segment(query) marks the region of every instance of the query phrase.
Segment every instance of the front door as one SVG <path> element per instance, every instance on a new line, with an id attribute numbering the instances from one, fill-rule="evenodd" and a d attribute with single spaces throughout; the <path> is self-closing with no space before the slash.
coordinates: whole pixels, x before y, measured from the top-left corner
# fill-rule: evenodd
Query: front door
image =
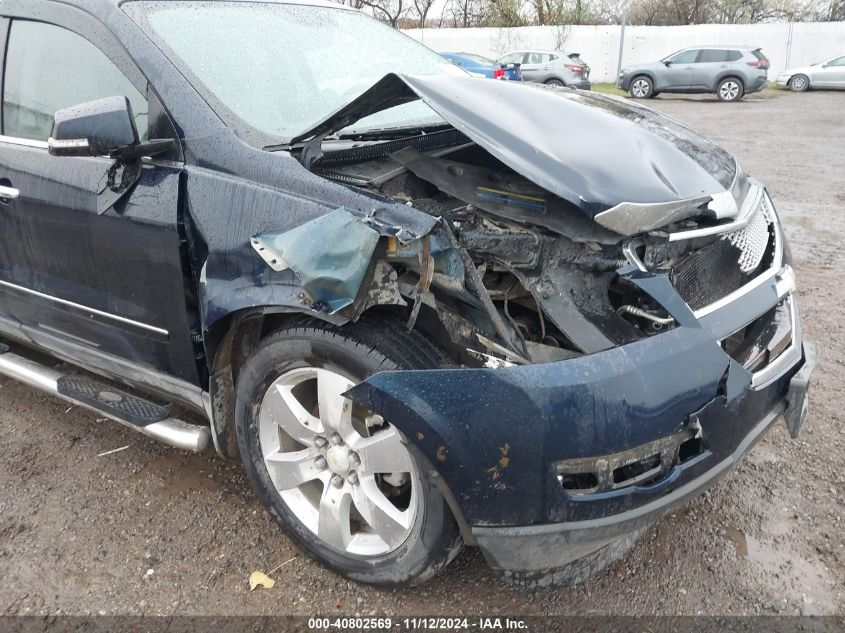
<path id="1" fill-rule="evenodd" d="M 831 60 L 823 65 L 819 70 L 814 73 L 814 77 L 811 81 L 811 86 L 815 87 L 836 88 L 845 88 L 845 56 Z"/>
<path id="2" fill-rule="evenodd" d="M 57 353 L 115 373 L 116 368 L 128 364 L 197 385 L 199 378 L 191 336 L 191 285 L 182 271 L 178 217 L 180 164 L 146 161 L 137 182 L 115 203 L 104 207 L 102 194 L 114 162 L 106 157 L 53 157 L 46 150 L 55 110 L 110 96 L 125 95 L 132 105 L 140 136 L 147 136 L 146 84 L 136 76 L 132 82 L 114 60 L 126 55 L 107 33 L 93 39 L 90 20 L 81 15 L 68 23 L 48 23 L 15 16 L 7 20 L 0 147 L 0 184 L 5 185 L 6 198 L 0 198 L 0 308 L 5 326 L 19 322 L 19 335 Z M 75 30 L 87 24 L 86 38 Z"/>
<path id="3" fill-rule="evenodd" d="M 666 68 L 658 74 L 656 90 L 668 89 L 681 91 L 691 89 L 693 82 L 693 77 L 696 60 L 699 54 L 699 49 L 682 51 L 669 58 Z"/>

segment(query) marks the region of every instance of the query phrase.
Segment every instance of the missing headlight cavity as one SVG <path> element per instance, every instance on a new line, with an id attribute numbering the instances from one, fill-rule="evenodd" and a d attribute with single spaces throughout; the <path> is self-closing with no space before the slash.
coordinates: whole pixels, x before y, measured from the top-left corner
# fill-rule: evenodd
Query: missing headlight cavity
<path id="1" fill-rule="evenodd" d="M 572 495 L 581 495 L 609 491 L 636 485 L 649 485 L 661 479 L 675 466 L 686 462 L 699 455 L 705 450 L 701 435 L 700 425 L 696 422 L 682 430 L 666 437 L 617 453 L 595 457 L 578 458 L 553 462 L 554 469 L 562 488 Z"/>
<path id="2" fill-rule="evenodd" d="M 758 371 L 779 357 L 789 346 L 792 341 L 793 330 L 792 325 L 793 311 L 792 298 L 785 298 L 773 308 L 744 327 L 725 338 L 720 343 L 725 352 L 751 372 Z"/>

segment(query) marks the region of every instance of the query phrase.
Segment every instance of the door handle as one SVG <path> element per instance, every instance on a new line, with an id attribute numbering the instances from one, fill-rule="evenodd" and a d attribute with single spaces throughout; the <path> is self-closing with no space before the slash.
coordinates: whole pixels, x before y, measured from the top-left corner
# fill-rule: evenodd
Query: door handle
<path id="1" fill-rule="evenodd" d="M 18 189 L 6 186 L 0 186 L 0 199 L 11 200 L 19 199 L 20 193 Z"/>

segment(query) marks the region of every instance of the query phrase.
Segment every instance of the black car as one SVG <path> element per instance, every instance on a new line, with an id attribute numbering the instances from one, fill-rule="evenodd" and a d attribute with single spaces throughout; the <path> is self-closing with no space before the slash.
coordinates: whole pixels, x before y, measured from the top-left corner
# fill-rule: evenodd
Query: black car
<path id="1" fill-rule="evenodd" d="M 478 546 L 501 576 L 522 583 L 575 582 L 622 554 L 646 525 L 711 484 L 734 464 L 782 413 L 793 436 L 804 423 L 813 348 L 802 341 L 787 244 L 771 197 L 727 153 L 674 121 L 612 97 L 458 75 L 435 53 L 359 12 L 322 0 L 287 2 L 59 0 L 4 0 L 0 5 L 0 65 L 3 69 L 0 208 L 0 371 L 179 448 L 200 451 L 211 441 L 221 456 L 240 459 L 266 509 L 296 542 L 329 567 L 355 580 L 381 584 L 418 583 L 444 567 L 466 543 Z"/>

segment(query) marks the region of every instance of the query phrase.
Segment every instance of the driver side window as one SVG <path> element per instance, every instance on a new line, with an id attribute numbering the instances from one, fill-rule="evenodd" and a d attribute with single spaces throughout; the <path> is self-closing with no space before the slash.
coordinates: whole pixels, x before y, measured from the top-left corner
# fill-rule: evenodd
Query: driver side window
<path id="1" fill-rule="evenodd" d="M 142 141 L 148 139 L 147 118 L 148 107 L 146 99 L 100 49 L 81 36 L 68 30 L 51 24 L 25 20 L 13 20 L 9 36 L 3 98 L 3 134 L 12 137 L 46 141 L 51 134 L 53 114 L 58 110 L 101 98 L 124 95 L 131 103 L 139 136 Z"/>
<path id="2" fill-rule="evenodd" d="M 681 64 L 685 64 L 692 63 L 696 62 L 699 52 L 699 50 L 689 50 L 678 53 L 669 59 L 672 63 Z"/>

